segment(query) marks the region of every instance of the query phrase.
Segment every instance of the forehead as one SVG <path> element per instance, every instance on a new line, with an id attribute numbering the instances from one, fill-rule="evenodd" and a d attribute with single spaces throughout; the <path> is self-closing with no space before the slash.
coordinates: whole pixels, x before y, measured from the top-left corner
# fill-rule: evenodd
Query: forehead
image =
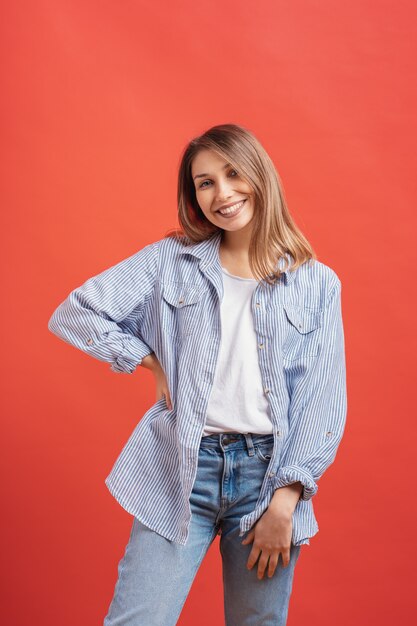
<path id="1" fill-rule="evenodd" d="M 226 160 L 214 152 L 207 149 L 205 149 L 200 151 L 194 158 L 191 165 L 191 171 L 193 176 L 197 174 L 204 173 L 212 173 L 223 168 L 227 165 L 227 160 Z"/>

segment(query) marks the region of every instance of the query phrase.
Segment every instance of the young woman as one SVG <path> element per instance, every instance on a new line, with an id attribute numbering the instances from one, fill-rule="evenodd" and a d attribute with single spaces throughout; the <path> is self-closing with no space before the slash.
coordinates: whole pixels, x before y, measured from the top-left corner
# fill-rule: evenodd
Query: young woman
<path id="1" fill-rule="evenodd" d="M 178 185 L 178 212 L 182 231 L 174 231 L 78 286 L 54 312 L 47 327 L 58 337 L 100 360 L 110 363 L 113 372 L 133 373 L 138 365 L 153 370 L 158 398 L 136 426 L 105 481 L 112 495 L 134 518 L 125 553 L 120 562 L 114 595 L 104 622 L 105 626 L 175 626 L 197 571 L 214 538 L 219 534 L 223 571 L 225 618 L 227 626 L 286 625 L 295 566 L 301 549 L 318 530 L 312 503 L 321 476 L 333 461 L 344 431 L 347 407 L 344 338 L 341 308 L 341 282 L 334 270 L 318 261 L 308 241 L 296 226 L 288 210 L 278 175 L 268 154 L 252 133 L 239 125 L 227 124 L 213 127 L 189 143 L 181 158 Z"/>

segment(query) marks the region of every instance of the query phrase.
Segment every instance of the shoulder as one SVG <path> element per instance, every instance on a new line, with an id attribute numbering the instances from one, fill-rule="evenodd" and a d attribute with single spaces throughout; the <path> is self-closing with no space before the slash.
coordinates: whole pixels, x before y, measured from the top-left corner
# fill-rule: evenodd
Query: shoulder
<path id="1" fill-rule="evenodd" d="M 165 236 L 146 246 L 152 256 L 153 262 L 152 266 L 159 281 L 163 283 L 170 282 L 189 282 L 198 281 L 198 273 L 196 264 L 193 262 L 193 257 L 182 253 L 187 250 L 187 247 L 193 243 L 183 236 Z"/>
<path id="2" fill-rule="evenodd" d="M 153 248 L 160 254 L 175 254 L 186 249 L 186 246 L 193 243 L 184 236 L 165 236 L 147 245 L 154 247 Z"/>
<path id="3" fill-rule="evenodd" d="M 313 259 L 303 264 L 296 269 L 293 284 L 294 289 L 300 301 L 304 301 L 307 306 L 316 307 L 320 309 L 325 308 L 328 302 L 334 294 L 341 291 L 341 279 L 335 270 L 328 265 L 316 259 Z"/>
<path id="4" fill-rule="evenodd" d="M 183 237 L 164 237 L 157 240 L 151 241 L 151 242 L 140 247 L 132 256 L 133 257 L 137 256 L 142 257 L 145 255 L 157 259 L 162 256 L 167 256 L 175 257 L 180 251 L 184 250 L 189 241 Z"/>
<path id="5" fill-rule="evenodd" d="M 173 252 L 173 253 L 181 251 L 185 249 L 188 244 L 189 246 L 192 242 L 185 236 L 178 235 L 176 236 L 166 236 L 162 238 L 157 242 L 161 250 Z"/>
<path id="6" fill-rule="evenodd" d="M 328 291 L 330 291 L 336 287 L 336 285 L 341 284 L 341 279 L 334 269 L 328 265 L 316 259 L 302 265 L 298 269 L 303 278 L 313 283 L 319 284 Z"/>

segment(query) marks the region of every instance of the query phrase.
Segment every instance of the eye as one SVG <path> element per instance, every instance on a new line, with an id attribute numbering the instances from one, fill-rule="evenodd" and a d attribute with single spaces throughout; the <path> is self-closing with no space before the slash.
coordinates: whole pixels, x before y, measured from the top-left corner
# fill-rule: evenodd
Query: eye
<path id="1" fill-rule="evenodd" d="M 205 180 L 207 181 L 203 181 L 199 186 L 199 189 L 205 188 L 205 184 L 210 182 L 212 181 Z M 229 175 L 231 176 L 233 172 L 236 175 L 231 177 L 234 177 L 239 176 L 238 172 L 236 170 L 232 169 L 231 171 L 230 169 Z"/>

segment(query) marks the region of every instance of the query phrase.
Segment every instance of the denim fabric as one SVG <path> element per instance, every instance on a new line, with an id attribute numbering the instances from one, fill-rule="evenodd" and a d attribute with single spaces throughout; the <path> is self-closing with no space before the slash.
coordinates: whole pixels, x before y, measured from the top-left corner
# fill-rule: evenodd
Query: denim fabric
<path id="1" fill-rule="evenodd" d="M 216 535 L 220 534 L 220 545 L 223 573 L 225 626 L 282 626 L 286 624 L 295 566 L 302 546 L 290 545 L 290 564 L 284 568 L 280 557 L 273 576 L 269 578 L 266 572 L 261 580 L 257 578 L 258 562 L 249 571 L 246 566 L 253 543 L 242 545 L 242 538 L 239 534 L 241 517 L 255 506 L 273 449 L 274 436 L 234 433 L 221 433 L 202 438 L 199 450 L 197 473 L 190 500 L 192 514 L 188 541 L 185 546 L 167 539 L 134 518 L 129 541 L 125 553 L 118 566 L 118 579 L 108 613 L 104 620 L 104 626 L 175 626 L 198 569 Z M 209 603 L 203 610 L 208 611 Z"/>

